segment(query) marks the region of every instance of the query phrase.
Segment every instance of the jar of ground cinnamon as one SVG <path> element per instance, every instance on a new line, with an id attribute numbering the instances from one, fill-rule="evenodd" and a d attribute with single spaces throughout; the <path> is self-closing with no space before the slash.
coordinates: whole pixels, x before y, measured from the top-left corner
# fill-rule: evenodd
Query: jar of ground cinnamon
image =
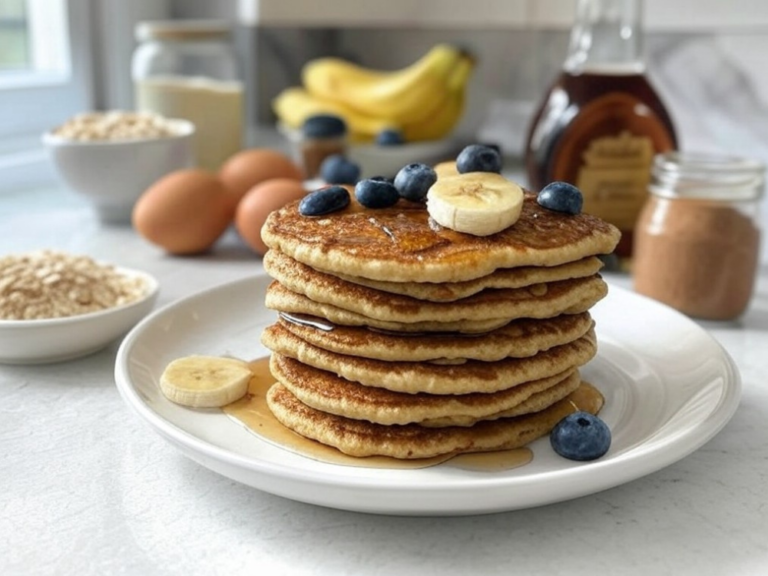
<path id="1" fill-rule="evenodd" d="M 759 162 L 741 158 L 675 152 L 657 155 L 654 159 L 648 199 L 639 217 L 635 233 L 635 259 L 632 270 L 635 290 L 671 306 L 692 317 L 715 320 L 729 320 L 740 316 L 749 304 L 755 281 L 760 240 L 759 203 L 764 191 L 764 166 Z"/>
<path id="2" fill-rule="evenodd" d="M 346 151 L 346 145 L 347 127 L 345 121 L 340 117 L 328 114 L 320 114 L 307 118 L 301 127 L 301 139 L 299 143 L 299 159 L 306 178 L 311 179 L 316 178 L 319 174 L 323 160 L 332 155 L 344 155 Z"/>

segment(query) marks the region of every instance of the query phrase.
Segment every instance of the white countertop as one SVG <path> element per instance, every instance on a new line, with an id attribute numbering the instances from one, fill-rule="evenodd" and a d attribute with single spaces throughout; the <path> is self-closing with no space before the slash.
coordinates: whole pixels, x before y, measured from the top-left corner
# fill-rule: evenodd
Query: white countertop
<path id="1" fill-rule="evenodd" d="M 323 575 L 408 574 L 449 576 L 454 574 L 639 575 L 656 574 L 749 576 L 768 574 L 768 321 L 768 269 L 763 267 L 753 304 L 740 323 L 703 325 L 733 356 L 744 380 L 741 407 L 723 431 L 700 450 L 667 468 L 625 485 L 572 501 L 516 512 L 452 518 L 410 518 L 367 515 L 322 508 L 287 500 L 236 483 L 194 463 L 163 440 L 125 405 L 114 386 L 113 370 L 117 344 L 86 358 L 50 366 L 0 366 L 0 575 L 105 574 L 304 574 Z M 262 263 L 230 234 L 207 256 L 173 259 L 137 237 L 129 227 L 102 227 L 79 201 L 64 190 L 52 189 L 0 196 L 0 254 L 54 247 L 150 272 L 161 282 L 158 307 L 202 289 L 260 272 Z M 606 275 L 607 281 L 629 286 L 626 277 Z"/>

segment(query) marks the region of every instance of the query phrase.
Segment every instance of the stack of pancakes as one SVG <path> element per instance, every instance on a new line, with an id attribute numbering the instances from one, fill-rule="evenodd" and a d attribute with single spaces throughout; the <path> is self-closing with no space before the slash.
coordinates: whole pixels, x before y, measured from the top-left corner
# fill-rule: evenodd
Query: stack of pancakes
<path id="1" fill-rule="evenodd" d="M 263 262 L 273 279 L 266 296 L 266 306 L 279 312 L 277 322 L 263 331 L 262 342 L 272 351 L 270 367 L 276 381 L 266 399 L 277 420 L 296 432 L 355 456 L 383 455 L 398 458 L 424 458 L 444 454 L 517 448 L 549 432 L 560 419 L 575 409 L 598 412 L 604 399 L 594 387 L 581 381 L 578 370 L 596 354 L 597 344 L 589 309 L 607 294 L 607 287 L 598 273 L 602 263 L 596 255 L 612 252 L 620 233 L 609 224 L 586 214 L 571 215 L 549 211 L 538 205 L 533 194 L 527 194 L 519 222 L 499 233 L 483 238 L 453 231 L 433 223 L 423 205 L 403 201 L 391 208 L 371 210 L 353 201 L 347 209 L 321 217 L 300 216 L 296 202 L 271 214 L 261 233 L 270 249 Z"/>

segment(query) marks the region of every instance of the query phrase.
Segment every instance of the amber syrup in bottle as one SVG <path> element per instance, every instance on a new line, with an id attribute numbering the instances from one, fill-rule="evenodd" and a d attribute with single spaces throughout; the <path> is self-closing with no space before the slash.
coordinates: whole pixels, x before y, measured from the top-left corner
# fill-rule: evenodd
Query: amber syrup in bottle
<path id="1" fill-rule="evenodd" d="M 576 21 L 572 30 L 569 52 L 562 71 L 549 89 L 535 115 L 528 134 L 526 150 L 526 169 L 531 189 L 538 190 L 551 181 L 567 181 L 580 188 L 584 196 L 584 210 L 616 225 L 623 233 L 615 252 L 614 267 L 626 269 L 630 265 L 635 224 L 646 198 L 653 159 L 656 154 L 677 149 L 677 139 L 671 118 L 659 96 L 647 78 L 641 51 L 640 2 L 636 0 L 579 0 Z"/>

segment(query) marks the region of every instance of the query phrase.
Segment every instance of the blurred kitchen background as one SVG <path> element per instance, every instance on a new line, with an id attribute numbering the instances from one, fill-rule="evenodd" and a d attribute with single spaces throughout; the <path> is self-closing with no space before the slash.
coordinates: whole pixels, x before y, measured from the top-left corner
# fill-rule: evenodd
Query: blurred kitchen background
<path id="1" fill-rule="evenodd" d="M 394 69 L 409 64 L 438 42 L 458 43 L 477 55 L 478 64 L 471 83 L 468 109 L 456 133 L 461 139 L 491 141 L 500 144 L 512 161 L 520 155 L 530 115 L 563 62 L 576 0 L 377 0 L 0 0 L 0 188 L 34 185 L 54 177 L 38 139 L 41 132 L 83 110 L 127 109 L 134 105 L 130 69 L 136 23 L 144 20 L 217 18 L 232 22 L 236 29 L 236 46 L 246 84 L 249 145 L 257 145 L 275 125 L 269 101 L 284 87 L 298 84 L 301 66 L 310 58 L 331 53 L 373 67 Z M 644 17 L 648 70 L 675 121 L 683 150 L 719 150 L 768 160 L 768 79 L 763 58 L 768 51 L 768 4 L 763 0 L 645 0 Z M 47 55 L 35 54 L 33 48 L 43 37 Z"/>

